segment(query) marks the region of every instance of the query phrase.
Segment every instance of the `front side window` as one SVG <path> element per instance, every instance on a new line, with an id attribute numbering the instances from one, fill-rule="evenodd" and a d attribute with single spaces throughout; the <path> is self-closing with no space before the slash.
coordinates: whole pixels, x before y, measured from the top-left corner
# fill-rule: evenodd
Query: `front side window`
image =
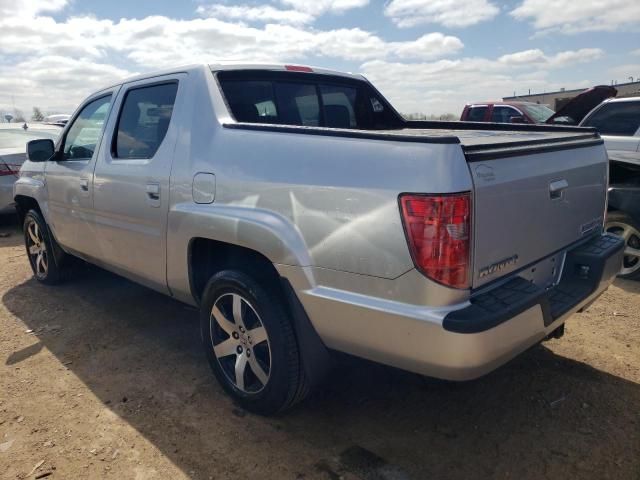
<path id="1" fill-rule="evenodd" d="M 119 159 L 148 159 L 154 156 L 166 135 L 171 118 L 177 92 L 178 82 L 155 85 L 131 89 L 127 92 L 119 116 L 116 135 L 114 139 L 113 156 Z"/>
<path id="2" fill-rule="evenodd" d="M 555 112 L 550 108 L 544 105 L 538 104 L 528 104 L 521 106 L 533 120 L 537 123 L 543 123 L 551 117 Z"/>
<path id="3" fill-rule="evenodd" d="M 604 105 L 593 114 L 584 122 L 584 126 L 595 127 L 601 134 L 608 135 L 631 136 L 635 134 L 640 127 L 640 102 L 612 102 Z"/>
<path id="4" fill-rule="evenodd" d="M 487 106 L 480 106 L 476 107 L 469 107 L 467 121 L 483 122 L 488 108 Z"/>
<path id="5" fill-rule="evenodd" d="M 111 95 L 108 95 L 92 101 L 85 106 L 73 122 L 66 135 L 63 148 L 63 158 L 66 160 L 84 160 L 92 158 L 101 135 L 111 103 Z"/>
<path id="6" fill-rule="evenodd" d="M 522 116 L 520 112 L 519 112 L 513 108 L 506 106 L 494 106 L 491 116 L 491 122 L 504 123 L 510 123 L 512 117 Z"/>

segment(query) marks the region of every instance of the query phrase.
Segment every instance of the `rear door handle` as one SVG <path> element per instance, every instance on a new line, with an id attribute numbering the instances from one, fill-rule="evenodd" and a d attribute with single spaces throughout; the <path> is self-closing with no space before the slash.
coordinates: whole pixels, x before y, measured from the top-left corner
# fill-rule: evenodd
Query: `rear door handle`
<path id="1" fill-rule="evenodd" d="M 563 179 L 554 181 L 549 184 L 549 191 L 551 199 L 557 199 L 562 198 L 563 192 L 569 185 L 567 179 Z"/>
<path id="2" fill-rule="evenodd" d="M 89 188 L 89 183 L 88 179 L 80 179 L 80 187 L 82 191 L 88 192 Z"/>
<path id="3" fill-rule="evenodd" d="M 155 207 L 160 207 L 160 184 L 151 183 L 146 185 L 147 202 L 150 206 Z"/>

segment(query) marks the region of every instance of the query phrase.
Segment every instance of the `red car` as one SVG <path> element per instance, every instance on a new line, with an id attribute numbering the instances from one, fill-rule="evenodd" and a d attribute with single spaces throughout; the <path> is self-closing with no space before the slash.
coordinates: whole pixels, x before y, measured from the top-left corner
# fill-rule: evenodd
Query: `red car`
<path id="1" fill-rule="evenodd" d="M 530 102 L 504 101 L 498 102 L 486 102 L 470 104 L 466 105 L 459 120 L 464 121 L 487 122 L 510 123 L 528 123 L 530 124 L 543 123 L 556 112 L 546 106 Z"/>
<path id="2" fill-rule="evenodd" d="M 474 122 L 519 123 L 538 124 L 578 124 L 587 113 L 607 98 L 616 96 L 618 90 L 609 86 L 597 86 L 586 90 L 571 100 L 557 112 L 546 106 L 531 102 L 508 101 L 492 102 L 481 102 L 466 105 L 459 120 Z"/>

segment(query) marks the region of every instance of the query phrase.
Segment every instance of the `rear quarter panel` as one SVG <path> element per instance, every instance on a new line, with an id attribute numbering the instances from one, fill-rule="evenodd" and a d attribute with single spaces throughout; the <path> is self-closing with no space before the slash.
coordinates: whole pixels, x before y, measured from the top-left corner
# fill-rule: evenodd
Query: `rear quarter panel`
<path id="1" fill-rule="evenodd" d="M 188 295 L 188 253 L 185 248 L 193 237 L 211 238 L 248 247 L 260 252 L 276 264 L 318 268 L 388 279 L 396 278 L 414 268 L 407 245 L 398 206 L 398 195 L 403 192 L 445 193 L 471 190 L 471 179 L 461 147 L 456 144 L 422 143 L 226 129 L 221 124 L 231 121 L 212 77 L 202 78 L 193 84 L 195 101 L 190 125 L 186 125 L 178 143 L 172 175 L 172 195 L 169 216 L 168 245 L 169 250 L 168 279 L 170 286 L 179 296 Z M 192 194 L 192 178 L 198 172 L 214 173 L 216 181 L 215 202 L 204 205 L 195 205 Z"/>

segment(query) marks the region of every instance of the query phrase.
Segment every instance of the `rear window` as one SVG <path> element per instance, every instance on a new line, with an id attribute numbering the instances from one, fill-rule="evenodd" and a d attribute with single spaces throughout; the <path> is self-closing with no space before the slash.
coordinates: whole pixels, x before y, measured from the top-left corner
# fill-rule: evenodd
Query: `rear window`
<path id="1" fill-rule="evenodd" d="M 231 113 L 238 122 L 290 125 L 352 129 L 391 129 L 400 127 L 399 120 L 381 97 L 367 83 L 305 73 L 281 72 L 259 72 L 232 71 L 218 73 L 218 78 Z"/>
<path id="2" fill-rule="evenodd" d="M 595 127 L 601 134 L 610 135 L 631 136 L 635 134 L 640 127 L 640 102 L 612 102 L 604 105 L 595 112 L 584 122 L 584 126 Z"/>

